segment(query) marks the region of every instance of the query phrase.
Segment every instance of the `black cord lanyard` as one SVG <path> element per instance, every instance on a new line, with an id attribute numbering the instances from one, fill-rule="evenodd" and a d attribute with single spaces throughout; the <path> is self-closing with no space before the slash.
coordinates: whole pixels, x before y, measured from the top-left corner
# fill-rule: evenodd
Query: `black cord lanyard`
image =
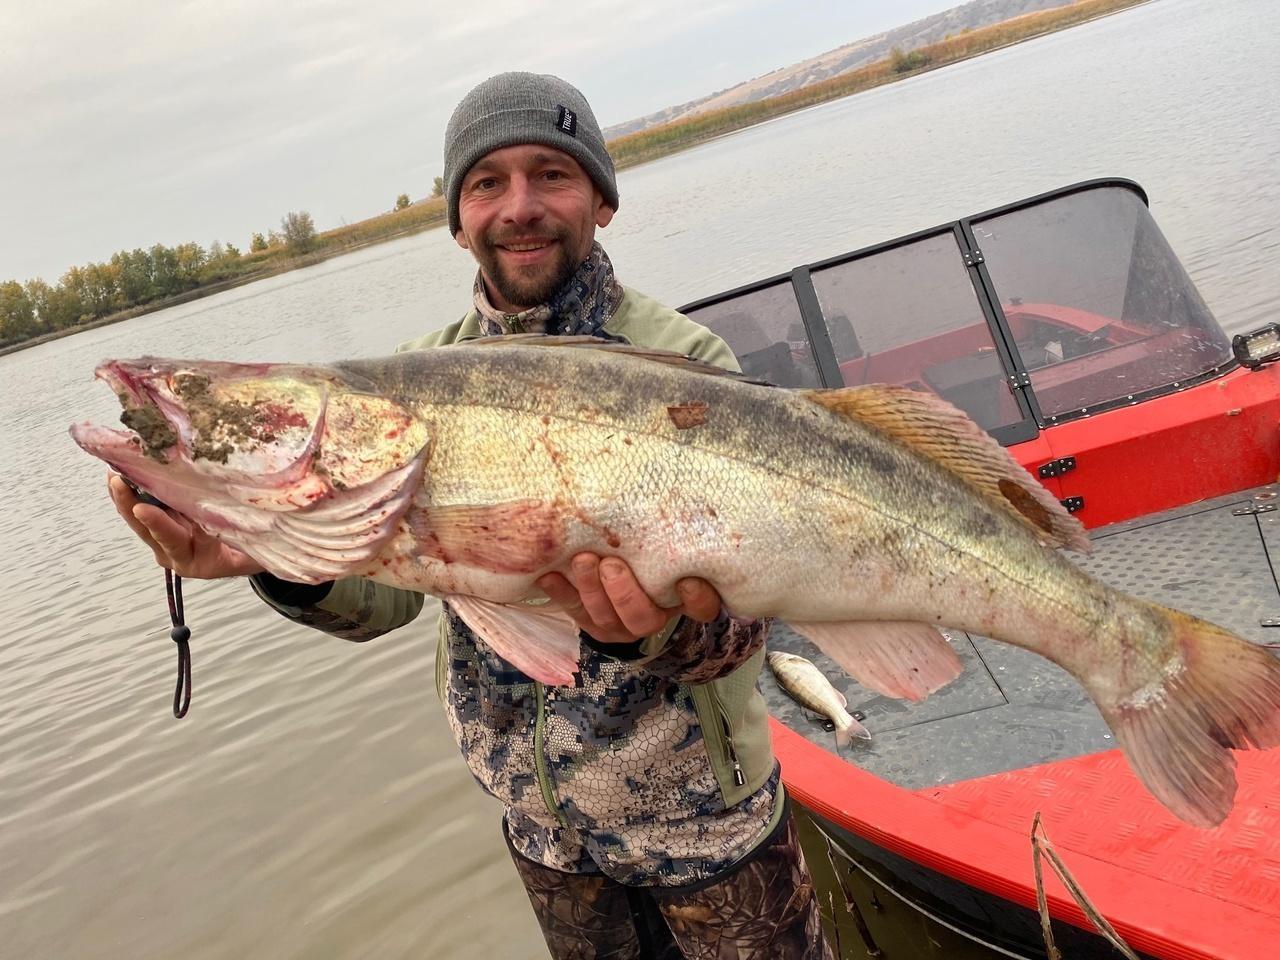
<path id="1" fill-rule="evenodd" d="M 173 715 L 180 720 L 189 710 L 192 686 L 189 642 L 191 631 L 185 624 L 182 589 L 182 577 L 165 567 L 166 594 L 172 626 L 170 637 L 178 646 L 178 670 L 173 705 Z M 142 502 L 164 509 L 165 505 L 155 497 L 147 493 L 126 477 L 120 477 Z"/>
<path id="2" fill-rule="evenodd" d="M 173 716 L 180 719 L 185 716 L 189 708 L 192 688 L 190 651 L 189 642 L 191 631 L 184 621 L 182 586 L 182 578 L 166 568 L 165 577 L 168 606 L 172 624 L 171 638 L 178 646 L 178 671 L 173 703 Z"/>

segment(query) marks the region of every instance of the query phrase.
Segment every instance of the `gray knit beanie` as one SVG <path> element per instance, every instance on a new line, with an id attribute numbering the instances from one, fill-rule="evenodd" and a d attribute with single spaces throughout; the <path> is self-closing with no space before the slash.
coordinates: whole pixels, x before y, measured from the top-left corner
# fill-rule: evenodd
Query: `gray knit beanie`
<path id="1" fill-rule="evenodd" d="M 510 71 L 490 78 L 472 89 L 456 108 L 446 128 L 443 177 L 450 231 L 454 235 L 460 230 L 458 208 L 461 186 L 466 173 L 479 159 L 493 150 L 520 144 L 541 144 L 556 148 L 573 157 L 584 168 L 610 207 L 617 209 L 619 202 L 613 163 L 605 147 L 603 136 L 588 102 L 576 88 L 555 76 Z"/>

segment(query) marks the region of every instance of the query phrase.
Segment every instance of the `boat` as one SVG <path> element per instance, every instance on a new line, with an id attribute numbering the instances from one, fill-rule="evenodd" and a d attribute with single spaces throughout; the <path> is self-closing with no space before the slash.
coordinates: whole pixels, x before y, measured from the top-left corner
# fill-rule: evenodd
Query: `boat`
<path id="1" fill-rule="evenodd" d="M 1127 179 L 1089 180 L 790 271 L 689 304 L 681 309 L 725 338 L 747 373 L 787 387 L 840 387 L 881 381 L 935 393 L 967 412 L 1086 525 L 1095 551 L 1080 561 L 1092 574 L 1124 590 L 1214 621 L 1259 644 L 1280 641 L 1279 591 L 1275 572 L 1280 549 L 1280 326 L 1227 337 L 1157 226 L 1142 187 Z M 784 781 L 795 804 L 830 934 L 844 957 L 1046 957 L 1046 930 L 1068 960 L 1121 956 L 1100 927 L 1103 918 L 1136 956 L 1174 960 L 1269 960 L 1280 951 L 1280 750 L 1237 753 L 1239 790 L 1233 812 L 1209 831 L 1180 822 L 1140 786 L 1087 694 L 1064 670 L 1024 650 L 952 630 L 949 637 L 967 667 L 961 678 L 921 703 L 899 702 L 866 690 L 802 638 L 779 627 L 770 646 L 807 656 L 825 672 L 873 734 L 871 743 L 838 752 L 831 733 L 786 696 L 769 675 L 762 679 Z M 1047 866 L 1046 837 L 1075 892 Z"/>

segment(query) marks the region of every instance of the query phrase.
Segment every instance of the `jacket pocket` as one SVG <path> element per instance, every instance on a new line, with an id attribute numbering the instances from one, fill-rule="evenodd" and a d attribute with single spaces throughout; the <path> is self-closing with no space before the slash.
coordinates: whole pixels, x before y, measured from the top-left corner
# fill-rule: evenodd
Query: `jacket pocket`
<path id="1" fill-rule="evenodd" d="M 735 805 L 759 789 L 773 771 L 774 761 L 768 729 L 767 708 L 755 686 L 764 658 L 763 648 L 728 676 L 703 684 L 689 685 L 691 695 L 713 771 L 727 807 Z"/>

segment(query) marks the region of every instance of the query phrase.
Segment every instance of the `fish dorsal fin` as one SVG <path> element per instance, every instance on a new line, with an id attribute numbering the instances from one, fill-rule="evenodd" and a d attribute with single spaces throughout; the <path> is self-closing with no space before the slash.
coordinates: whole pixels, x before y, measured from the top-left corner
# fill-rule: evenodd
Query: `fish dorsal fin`
<path id="1" fill-rule="evenodd" d="M 829 390 L 800 390 L 806 398 L 835 413 L 874 428 L 951 471 L 1024 524 L 1039 538 L 1050 544 L 1083 553 L 1091 551 L 1083 525 L 1068 513 L 1053 495 L 1026 472 L 1008 452 L 960 410 L 935 395 L 897 386 L 873 384 Z"/>
<path id="2" fill-rule="evenodd" d="M 467 346 L 503 347 L 512 345 L 562 348 L 589 349 L 624 355 L 677 367 L 690 372 L 733 379 L 758 385 L 773 386 L 775 385 L 682 353 L 633 345 L 629 343 L 589 336 L 548 335 L 535 333 L 520 333 L 484 337 L 461 342 Z"/>

